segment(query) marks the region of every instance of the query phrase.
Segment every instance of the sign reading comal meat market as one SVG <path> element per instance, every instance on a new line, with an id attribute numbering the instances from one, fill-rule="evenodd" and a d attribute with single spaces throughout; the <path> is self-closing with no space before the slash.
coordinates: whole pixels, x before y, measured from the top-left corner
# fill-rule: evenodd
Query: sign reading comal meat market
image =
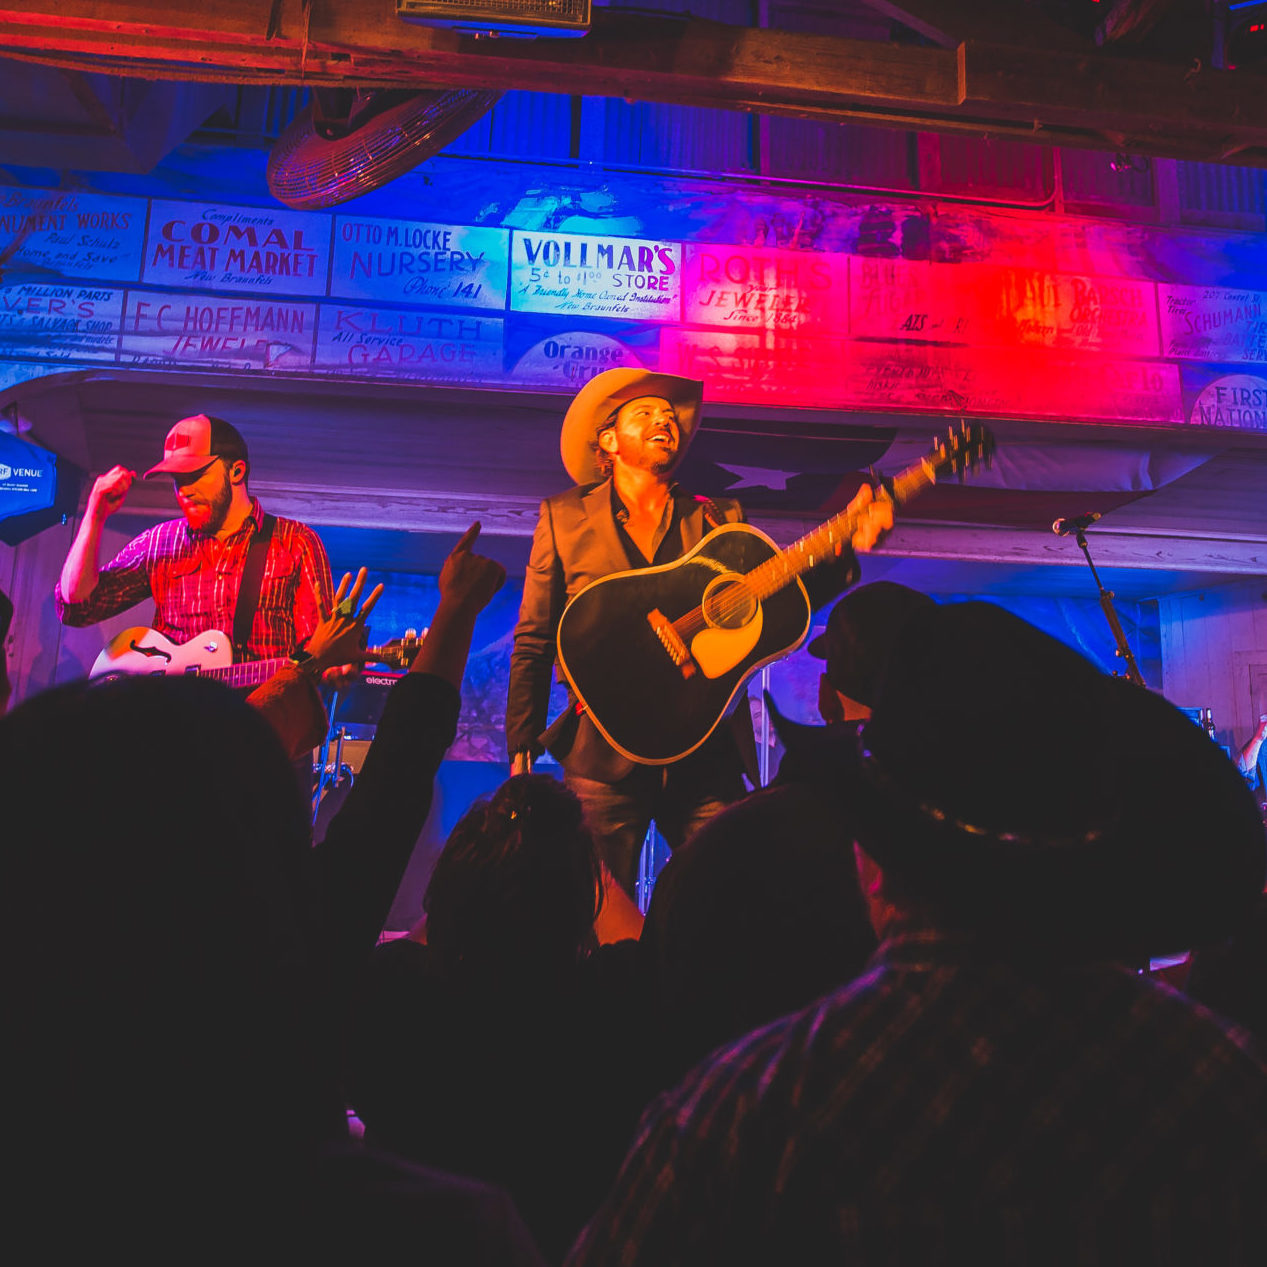
<path id="1" fill-rule="evenodd" d="M 143 276 L 146 283 L 220 291 L 309 295 L 324 295 L 327 286 L 331 217 L 265 208 L 216 206 L 155 200 L 152 205 Z"/>

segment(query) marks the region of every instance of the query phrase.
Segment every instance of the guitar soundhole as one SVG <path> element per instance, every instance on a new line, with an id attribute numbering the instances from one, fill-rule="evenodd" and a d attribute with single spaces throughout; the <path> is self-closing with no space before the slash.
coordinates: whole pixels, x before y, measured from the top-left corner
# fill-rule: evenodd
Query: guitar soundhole
<path id="1" fill-rule="evenodd" d="M 704 593 L 702 608 L 705 619 L 709 626 L 730 629 L 742 628 L 754 618 L 757 608 L 756 599 L 743 580 L 732 575 L 719 577 L 710 582 Z"/>

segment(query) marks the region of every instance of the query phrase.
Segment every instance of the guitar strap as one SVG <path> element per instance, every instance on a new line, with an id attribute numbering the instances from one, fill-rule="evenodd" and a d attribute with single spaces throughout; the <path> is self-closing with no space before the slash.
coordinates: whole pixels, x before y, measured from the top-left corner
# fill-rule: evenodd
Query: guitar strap
<path id="1" fill-rule="evenodd" d="M 260 600 L 265 561 L 276 518 L 272 514 L 262 513 L 259 525 L 249 544 L 237 598 L 233 622 L 232 637 L 235 650 L 235 659 L 241 659 L 244 655 Z"/>
<path id="2" fill-rule="evenodd" d="M 718 508 L 712 499 L 703 495 L 695 495 L 695 500 L 701 505 L 705 520 L 710 530 L 719 527 L 724 522 Z"/>

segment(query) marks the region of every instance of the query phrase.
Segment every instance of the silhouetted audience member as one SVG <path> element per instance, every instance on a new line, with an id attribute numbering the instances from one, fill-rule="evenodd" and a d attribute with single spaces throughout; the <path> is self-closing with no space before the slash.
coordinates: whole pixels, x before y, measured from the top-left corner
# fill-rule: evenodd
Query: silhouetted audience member
<path id="1" fill-rule="evenodd" d="M 897 634 L 909 616 L 928 610 L 934 603 L 927 595 L 895 582 L 881 580 L 856 587 L 844 595 L 833 607 L 822 634 L 809 641 L 807 653 L 826 662 L 820 679 L 819 710 L 825 723 L 867 719 Z"/>
<path id="2" fill-rule="evenodd" d="M 368 570 L 361 568 L 355 579 L 346 572 L 334 596 L 334 607 L 324 613 L 306 642 L 303 653 L 287 661 L 248 695 L 248 702 L 265 716 L 279 737 L 289 756 L 296 761 L 309 755 L 322 742 L 330 726 L 318 684 L 327 679 L 334 683 L 352 674 L 365 660 L 365 623 L 384 588 L 379 583 L 357 608 Z M 309 784 L 312 771 L 300 763 L 301 787 Z"/>
<path id="3" fill-rule="evenodd" d="M 1260 1055 L 1267 1053 L 1267 893 L 1261 894 L 1250 918 L 1223 943 L 1199 949 L 1192 954 L 1185 984 L 1185 991 L 1190 997 L 1247 1030 L 1256 1042 Z"/>
<path id="4" fill-rule="evenodd" d="M 891 648 L 904 622 L 914 614 L 932 608 L 932 598 L 895 582 L 879 581 L 857 587 L 844 595 L 832 608 L 824 632 L 809 642 L 807 652 L 826 661 L 819 682 L 818 707 L 826 727 L 805 726 L 784 717 L 767 692 L 766 704 L 785 750 L 774 783 L 781 784 L 813 779 L 834 785 L 842 750 L 851 747 L 858 725 L 868 718 Z"/>
<path id="5" fill-rule="evenodd" d="M 0 716 L 6 711 L 11 695 L 12 688 L 7 665 L 7 641 L 12 621 L 14 610 L 12 602 L 4 592 L 0 589 Z"/>
<path id="6" fill-rule="evenodd" d="M 827 789 L 810 783 L 758 791 L 713 819 L 665 863 L 653 893 L 640 943 L 652 977 L 649 1024 L 657 1026 L 661 1087 L 670 1086 L 709 1051 L 804 1005 L 859 975 L 876 942 L 857 883 L 850 839 L 840 831 L 842 802 Z"/>
<path id="7" fill-rule="evenodd" d="M 1187 719 L 1158 696 L 1102 674 L 1077 654 L 995 606 L 973 602 L 914 615 L 899 634 L 872 714 L 839 777 L 848 782 L 858 875 L 881 943 L 867 973 L 851 985 L 715 1054 L 649 1109 L 616 1186 L 571 1253 L 569 1264 L 820 1263 L 951 1264 L 1260 1263 L 1267 1253 L 1267 1068 L 1206 1012 L 1120 963 L 1220 939 L 1243 918 L 1264 884 L 1264 837 L 1255 806 L 1236 769 Z"/>
<path id="8" fill-rule="evenodd" d="M 205 679 L 173 677 L 73 683 L 34 697 L 0 720 L 0 794 L 8 810 L 5 849 L 0 853 L 7 1097 L 8 1227 L 14 1242 L 57 1262 L 63 1253 L 193 1256 L 284 1247 L 290 1253 L 355 1247 L 385 1252 L 407 1239 L 434 1248 L 439 1262 L 539 1261 L 505 1194 L 353 1149 L 347 1142 L 317 944 L 321 929 L 305 806 L 277 738 L 262 717 L 227 689 Z"/>
<path id="9" fill-rule="evenodd" d="M 499 565 L 470 554 L 473 528 L 446 562 L 430 647 L 388 700 L 378 768 L 320 850 L 311 849 L 307 807 L 276 734 L 258 711 L 215 682 L 189 677 L 80 681 L 34 697 L 0 720 L 0 796 L 7 808 L 5 848 L 0 855 L 0 924 L 7 1086 L 9 1236 L 27 1252 L 55 1261 L 84 1250 L 146 1259 L 237 1254 L 382 1254 L 424 1243 L 439 1262 L 539 1264 L 541 1260 L 506 1193 L 353 1147 L 347 1137 L 334 1037 L 339 983 L 374 943 L 403 836 L 412 844 L 430 801 L 432 776 L 453 732 L 457 690 L 475 616 L 505 575 Z"/>
<path id="10" fill-rule="evenodd" d="M 521 775 L 508 780 L 493 797 L 472 807 L 452 831 L 426 892 L 426 944 L 407 938 L 379 947 L 364 982 L 353 1030 L 349 1095 L 369 1139 L 400 1154 L 506 1185 L 547 1257 L 560 1257 L 614 1178 L 646 1095 L 634 1095 L 628 1070 L 639 1024 L 630 1005 L 633 942 L 596 952 L 594 929 L 601 889 L 600 862 L 576 797 L 559 781 L 543 775 Z"/>

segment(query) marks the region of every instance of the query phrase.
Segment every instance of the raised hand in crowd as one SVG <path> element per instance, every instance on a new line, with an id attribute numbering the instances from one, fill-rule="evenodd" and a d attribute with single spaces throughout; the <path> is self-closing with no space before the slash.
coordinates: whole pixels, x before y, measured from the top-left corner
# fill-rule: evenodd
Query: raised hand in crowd
<path id="1" fill-rule="evenodd" d="M 1259 717 L 1258 727 L 1239 753 L 1237 761 L 1239 770 L 1253 783 L 1257 782 L 1257 766 L 1263 744 L 1267 741 L 1267 713 Z"/>
<path id="2" fill-rule="evenodd" d="M 457 543 L 443 565 L 439 578 L 440 601 L 422 645 L 411 666 L 410 672 L 435 674 L 460 690 L 476 618 L 505 581 L 505 568 L 496 561 L 472 552 L 472 547 L 478 538 L 482 525 L 477 521 L 470 526 Z"/>
<path id="3" fill-rule="evenodd" d="M 365 661 L 365 623 L 385 588 L 379 583 L 357 608 L 367 576 L 367 568 L 361 567 L 353 580 L 351 573 L 344 573 L 335 595 L 333 609 L 327 613 L 309 638 L 305 649 L 309 655 L 303 666 L 312 674 L 329 682 L 340 680 L 357 671 Z"/>

